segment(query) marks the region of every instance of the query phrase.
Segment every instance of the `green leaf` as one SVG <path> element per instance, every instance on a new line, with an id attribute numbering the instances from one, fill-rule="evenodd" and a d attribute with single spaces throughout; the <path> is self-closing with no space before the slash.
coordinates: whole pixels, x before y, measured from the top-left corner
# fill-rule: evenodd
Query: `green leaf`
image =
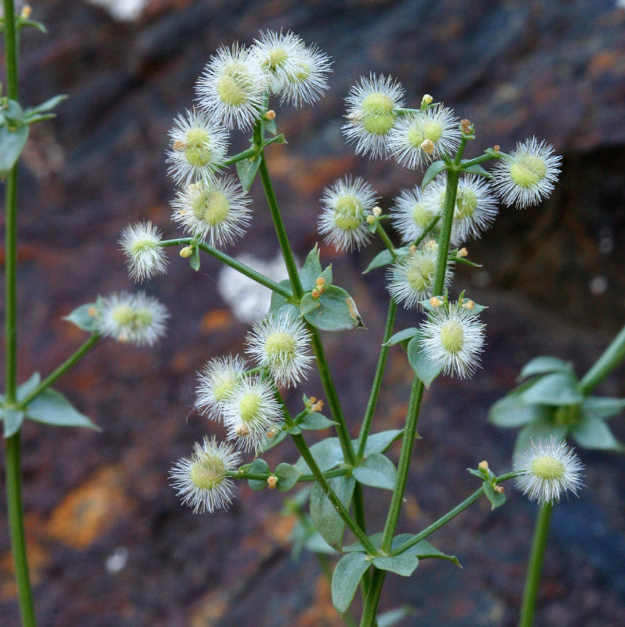
<path id="1" fill-rule="evenodd" d="M 287 492 L 295 486 L 302 473 L 294 466 L 286 463 L 281 463 L 275 468 L 274 475 L 278 478 L 277 489 L 281 492 Z"/>
<path id="2" fill-rule="evenodd" d="M 301 430 L 299 426 L 295 425 L 288 428 L 287 429 L 287 433 L 291 435 L 301 435 Z"/>
<path id="3" fill-rule="evenodd" d="M 267 146 L 274 143 L 281 144 L 287 143 L 284 134 L 280 134 L 264 142 L 264 146 Z"/>
<path id="4" fill-rule="evenodd" d="M 87 427 L 98 431 L 102 431 L 88 417 L 77 411 L 67 399 L 60 393 L 50 388 L 48 388 L 32 401 L 26 410 L 28 418 L 38 422 L 55 426 Z"/>
<path id="5" fill-rule="evenodd" d="M 36 114 L 50 111 L 54 109 L 62 102 L 69 97 L 66 95 L 58 95 L 54 97 L 33 108 L 27 108 L 26 113 L 27 118 L 32 114 Z"/>
<path id="6" fill-rule="evenodd" d="M 257 156 L 250 159 L 245 159 L 236 162 L 236 171 L 242 186 L 245 191 L 249 191 L 254 180 L 261 162 L 261 156 Z"/>
<path id="7" fill-rule="evenodd" d="M 0 177 L 5 177 L 13 167 L 17 161 L 26 143 L 29 132 L 29 126 L 20 126 L 16 129 L 11 131 L 5 126 L 0 126 Z"/>
<path id="8" fill-rule="evenodd" d="M 500 493 L 496 492 L 491 484 L 487 482 L 483 482 L 484 493 L 488 499 L 491 503 L 491 511 L 499 507 L 504 504 L 507 498 L 506 493 Z"/>
<path id="9" fill-rule="evenodd" d="M 332 284 L 333 280 L 333 275 L 332 264 L 331 264 L 321 273 L 320 278 L 323 278 L 325 282 L 323 287 L 327 290 Z"/>
<path id="10" fill-rule="evenodd" d="M 319 484 L 315 483 L 312 490 L 310 500 L 310 513 L 316 528 L 331 547 L 340 550 L 345 528 L 345 523 L 327 497 Z M 350 476 L 341 476 L 327 480 L 339 499 L 348 510 L 350 505 L 355 485 L 355 479 Z"/>
<path id="11" fill-rule="evenodd" d="M 334 555 L 338 552 L 330 546 L 318 532 L 316 532 L 308 538 L 305 543 L 305 548 L 310 551 L 314 553 L 320 553 L 330 555 Z"/>
<path id="12" fill-rule="evenodd" d="M 543 356 L 533 359 L 524 366 L 518 378 L 519 381 L 531 376 L 556 372 L 566 373 L 568 374 L 572 373 L 572 369 L 571 364 L 554 357 Z"/>
<path id="13" fill-rule="evenodd" d="M 18 25 L 19 27 L 29 26 L 34 28 L 42 33 L 46 34 L 47 30 L 45 26 L 40 22 L 34 20 L 19 18 Z"/>
<path id="14" fill-rule="evenodd" d="M 262 122 L 264 129 L 273 135 L 276 135 L 277 131 L 277 126 L 275 120 L 276 119 L 268 119 L 264 117 L 262 118 Z"/>
<path id="15" fill-rule="evenodd" d="M 579 404 L 583 401 L 583 397 L 578 388 L 576 380 L 571 374 L 557 373 L 547 375 L 539 379 L 535 384 L 520 395 L 520 397 L 526 404 L 541 404 L 557 406 Z"/>
<path id="16" fill-rule="evenodd" d="M 310 292 L 306 292 L 303 296 L 300 303 L 300 314 L 305 317 L 316 309 L 321 306 L 321 302 L 319 297 L 315 298 Z"/>
<path id="17" fill-rule="evenodd" d="M 381 453 L 373 453 L 366 457 L 363 463 L 359 466 L 354 468 L 352 474 L 359 483 L 369 486 L 383 489 L 394 490 L 396 482 L 397 476 L 395 467 L 391 461 Z"/>
<path id="18" fill-rule="evenodd" d="M 403 433 L 403 429 L 401 430 L 389 430 L 381 432 L 368 436 L 365 448 L 365 455 L 369 455 L 373 453 L 385 453 L 390 448 L 393 443 L 402 437 Z M 357 440 L 352 441 L 356 447 L 357 445 Z"/>
<path id="19" fill-rule="evenodd" d="M 267 463 L 261 458 L 256 458 L 249 468 L 249 473 L 260 474 L 270 474 L 270 469 Z M 251 489 L 257 491 L 263 490 L 267 485 L 266 480 L 249 479 L 248 484 Z"/>
<path id="20" fill-rule="evenodd" d="M 9 438 L 16 434 L 20 429 L 24 419 L 25 413 L 19 410 L 6 408 L 0 408 L 0 416 L 3 420 L 4 424 L 4 438 Z"/>
<path id="21" fill-rule="evenodd" d="M 364 574 L 369 568 L 371 564 L 366 555 L 359 553 L 353 553 L 344 556 L 338 563 L 333 573 L 331 587 L 333 605 L 341 615 L 348 609 L 351 604 L 361 579 Z"/>
<path id="22" fill-rule="evenodd" d="M 458 557 L 445 554 L 434 547 L 432 544 L 425 540 L 421 540 L 402 554 L 409 554 L 416 555 L 420 560 L 427 559 L 439 559 L 451 562 L 460 567 L 461 567 Z M 392 548 L 394 549 L 413 537 L 409 534 L 400 534 L 399 536 L 395 537 L 392 544 Z"/>
<path id="23" fill-rule="evenodd" d="M 493 178 L 492 174 L 491 174 L 480 165 L 476 164 L 471 166 L 462 168 L 462 171 L 469 173 L 475 174 L 491 179 Z"/>
<path id="24" fill-rule="evenodd" d="M 440 375 L 444 366 L 439 366 L 429 360 L 425 352 L 421 349 L 419 337 L 414 337 L 408 345 L 407 353 L 409 362 L 417 377 L 422 381 L 426 388 L 430 386 L 434 379 Z"/>
<path id="25" fill-rule="evenodd" d="M 549 412 L 544 405 L 526 405 L 519 396 L 507 396 L 495 403 L 489 411 L 488 418 L 491 423 L 504 428 L 513 428 L 520 427 L 530 422 L 537 420 L 546 419 Z"/>
<path id="26" fill-rule="evenodd" d="M 374 566 L 382 570 L 391 571 L 402 576 L 410 576 L 416 569 L 419 563 L 419 558 L 407 552 L 396 556 L 380 557 L 374 557 L 373 562 Z M 363 554 L 355 554 L 359 556 Z"/>
<path id="27" fill-rule="evenodd" d="M 275 292 L 272 292 L 270 306 L 268 314 L 277 315 L 287 312 L 295 318 L 300 317 L 300 312 L 299 308 L 290 302 L 283 296 Z M 289 279 L 285 279 L 279 282 L 279 285 L 290 290 L 291 286 Z"/>
<path id="28" fill-rule="evenodd" d="M 391 264 L 393 261 L 393 257 L 390 251 L 386 249 L 381 252 L 375 256 L 366 269 L 362 274 L 365 274 L 376 268 L 382 267 Z"/>
<path id="29" fill-rule="evenodd" d="M 413 613 L 413 609 L 409 606 L 405 606 L 379 614 L 377 618 L 378 627 L 392 627 L 405 618 L 409 616 Z"/>
<path id="30" fill-rule="evenodd" d="M 32 392 L 37 388 L 41 381 L 41 377 L 39 373 L 35 372 L 27 381 L 23 383 L 17 388 L 16 395 L 18 402 L 20 402 L 28 396 Z"/>
<path id="31" fill-rule="evenodd" d="M 594 397 L 587 397 L 582 403 L 581 409 L 584 416 L 597 418 L 600 419 L 606 419 L 619 414 L 625 409 L 625 399 Z"/>
<path id="32" fill-rule="evenodd" d="M 425 174 L 422 181 L 422 190 L 440 173 L 447 167 L 444 161 L 436 161 L 431 164 Z"/>
<path id="33" fill-rule="evenodd" d="M 336 331 L 364 327 L 364 325 L 353 300 L 345 290 L 336 286 L 330 286 L 318 299 L 320 303 L 319 307 L 303 316 L 307 321 L 318 329 L 330 331 Z"/>
<path id="34" fill-rule="evenodd" d="M 277 432 L 277 433 L 266 441 L 260 448 L 261 452 L 265 452 L 273 448 L 285 439 L 287 435 L 287 431 L 282 426 L 281 430 Z"/>
<path id="35" fill-rule="evenodd" d="M 99 307 L 98 303 L 89 303 L 78 307 L 63 319 L 72 323 L 83 330 L 94 333 L 98 331 L 99 311 Z"/>
<path id="36" fill-rule="evenodd" d="M 322 471 L 330 470 L 339 464 L 343 462 L 343 455 L 339 439 L 335 437 L 331 438 L 327 438 L 317 443 L 310 447 L 310 451 L 317 464 Z M 295 465 L 302 473 L 310 473 L 311 471 L 301 456 L 297 461 Z"/>
<path id="37" fill-rule="evenodd" d="M 308 430 L 319 430 L 326 429 L 337 423 L 316 412 L 306 415 L 302 421 L 297 424 L 301 429 Z"/>
<path id="38" fill-rule="evenodd" d="M 409 340 L 416 336 L 420 333 L 419 329 L 415 327 L 412 327 L 401 331 L 393 335 L 384 345 L 387 346 L 392 346 L 402 342 L 402 341 Z"/>
<path id="39" fill-rule="evenodd" d="M 200 267 L 200 251 L 198 246 L 193 246 L 192 254 L 189 258 L 190 267 L 195 271 L 199 271 Z"/>
<path id="40" fill-rule="evenodd" d="M 300 272 L 299 273 L 300 280 L 304 291 L 309 292 L 316 287 L 316 280 L 321 275 L 322 269 L 320 261 L 320 252 L 317 244 L 315 244 L 314 248 L 310 251 Z"/>
<path id="41" fill-rule="evenodd" d="M 8 99 L 5 106 L 0 109 L 0 114 L 11 129 L 9 130 L 15 130 L 17 126 L 22 126 L 25 122 L 25 115 L 20 103 L 14 100 Z"/>
<path id="42" fill-rule="evenodd" d="M 519 433 L 515 445 L 515 454 L 528 449 L 531 445 L 532 441 L 536 444 L 541 440 L 548 441 L 553 437 L 558 441 L 564 440 L 569 432 L 569 426 L 556 425 L 552 422 L 545 420 L 537 420 L 524 426 Z"/>
<path id="43" fill-rule="evenodd" d="M 581 423 L 573 427 L 570 434 L 573 438 L 580 446 L 588 449 L 611 450 L 624 450 L 623 446 L 614 436 L 609 428 L 604 421 L 598 418 L 588 416 L 583 419 Z"/>

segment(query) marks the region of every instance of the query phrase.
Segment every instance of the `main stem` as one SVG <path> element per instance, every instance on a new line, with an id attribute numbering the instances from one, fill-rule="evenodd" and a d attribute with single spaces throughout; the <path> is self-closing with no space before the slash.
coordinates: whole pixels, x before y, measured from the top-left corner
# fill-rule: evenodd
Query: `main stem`
<path id="1" fill-rule="evenodd" d="M 17 163 L 8 175 L 6 187 L 5 226 L 5 401 L 7 405 L 15 405 L 17 385 L 17 290 L 16 286 L 17 264 Z M 23 627 L 35 627 L 36 623 L 28 567 L 23 517 L 21 486 L 20 432 L 6 440 L 5 464 L 6 468 L 6 490 L 11 543 Z M 13 0 L 3 0 L 7 91 L 9 99 L 17 101 L 18 97 L 17 64 L 17 42 L 15 24 L 15 12 Z"/>
<path id="2" fill-rule="evenodd" d="M 547 502 L 540 510 L 536 524 L 528 569 L 520 618 L 519 627 L 531 627 L 533 624 L 542 570 L 543 559 L 548 536 L 553 505 Z"/>
<path id="3" fill-rule="evenodd" d="M 625 329 L 624 327 L 601 356 L 583 378 L 580 383 L 580 388 L 583 394 L 590 394 L 598 384 L 606 378 L 616 367 L 622 363 L 625 358 Z"/>

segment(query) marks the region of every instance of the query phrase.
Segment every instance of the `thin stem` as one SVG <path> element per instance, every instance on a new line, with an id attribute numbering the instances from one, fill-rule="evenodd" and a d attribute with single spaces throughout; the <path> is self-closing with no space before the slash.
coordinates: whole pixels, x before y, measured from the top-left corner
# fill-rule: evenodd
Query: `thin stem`
<path id="1" fill-rule="evenodd" d="M 25 410 L 29 404 L 45 390 L 49 387 L 82 358 L 97 342 L 101 337 L 98 333 L 94 333 L 64 362 L 47 377 L 28 395 L 18 404 L 18 409 Z"/>
<path id="2" fill-rule="evenodd" d="M 422 242 L 438 223 L 440 219 L 440 214 L 434 217 L 428 224 L 421 235 L 413 243 L 414 246 L 419 246 Z"/>
<path id="3" fill-rule="evenodd" d="M 365 599 L 361 620 L 360 627 L 372 627 L 376 624 L 378 607 L 386 573 L 386 571 L 374 568 L 369 591 Z"/>
<path id="4" fill-rule="evenodd" d="M 236 163 L 243 160 L 258 156 L 258 148 L 255 146 L 246 150 L 231 157 L 222 163 L 221 167 L 223 168 Z"/>
<path id="5" fill-rule="evenodd" d="M 378 220 L 376 231 L 380 238 L 387 248 L 391 253 L 393 260 L 397 259 L 396 258 L 395 247 L 390 239 L 390 238 L 380 222 Z"/>
<path id="6" fill-rule="evenodd" d="M 590 394 L 598 384 L 602 381 L 617 367 L 625 360 L 625 328 L 623 328 L 601 356 L 582 379 L 580 383 L 580 389 L 584 395 Z"/>
<path id="7" fill-rule="evenodd" d="M 541 507 L 536 524 L 528 569 L 520 618 L 519 627 L 531 627 L 533 624 L 545 549 L 547 541 L 553 505 L 551 503 L 547 503 Z"/>
<path id="8" fill-rule="evenodd" d="M 470 167 L 474 165 L 478 165 L 493 159 L 499 158 L 501 157 L 495 157 L 490 154 L 485 154 L 470 160 L 466 160 L 462 162 L 462 167 L 465 168 Z"/>

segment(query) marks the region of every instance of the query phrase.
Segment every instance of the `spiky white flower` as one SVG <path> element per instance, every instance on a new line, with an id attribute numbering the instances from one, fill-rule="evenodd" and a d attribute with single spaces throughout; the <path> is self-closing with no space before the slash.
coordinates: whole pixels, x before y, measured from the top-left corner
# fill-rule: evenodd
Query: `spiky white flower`
<path id="1" fill-rule="evenodd" d="M 551 195 L 560 173 L 561 156 L 555 155 L 553 146 L 544 141 L 540 142 L 534 137 L 523 142 L 518 143 L 515 150 L 509 155 L 503 154 L 493 170 L 493 187 L 496 193 L 507 206 L 515 205 L 520 209 L 538 204 L 541 200 Z"/>
<path id="2" fill-rule="evenodd" d="M 167 309 L 156 298 L 148 296 L 143 292 L 133 294 L 123 292 L 112 294 L 101 299 L 99 304 L 98 331 L 103 335 L 121 342 L 129 342 L 139 346 L 146 345 L 152 346 L 166 331 L 166 321 L 169 316 Z"/>
<path id="3" fill-rule="evenodd" d="M 228 443 L 217 443 L 216 439 L 205 437 L 202 444 L 196 443 L 191 457 L 180 459 L 172 468 L 169 475 L 172 480 L 172 485 L 177 491 L 177 495 L 182 498 L 182 503 L 192 508 L 194 513 L 213 512 L 217 509 L 222 508 L 226 509 L 232 500 L 234 489 L 234 481 L 228 477 L 227 473 L 236 470 L 241 460 L 241 455 Z"/>
<path id="4" fill-rule="evenodd" d="M 397 121 L 397 109 L 404 107 L 404 98 L 405 92 L 400 83 L 390 76 L 378 75 L 371 73 L 369 78 L 361 77 L 359 82 L 354 85 L 346 98 L 347 112 L 346 117 L 348 121 L 342 128 L 343 132 L 348 143 L 356 143 L 355 150 L 356 154 L 368 155 L 372 158 L 385 157 L 389 154 L 388 140 L 391 132 Z"/>
<path id="5" fill-rule="evenodd" d="M 212 178 L 225 160 L 228 146 L 228 134 L 226 130 L 208 118 L 203 112 L 193 109 L 177 117 L 169 134 L 171 139 L 171 146 L 167 154 L 167 161 L 170 165 L 168 172 L 173 178 L 176 183 L 186 185 L 194 181 Z"/>
<path id="6" fill-rule="evenodd" d="M 315 44 L 304 48 L 299 52 L 294 71 L 288 74 L 280 91 L 281 95 L 281 104 L 285 102 L 296 107 L 306 104 L 312 104 L 320 99 L 329 88 L 327 75 L 332 71 L 330 58 L 323 52 L 318 49 Z"/>
<path id="7" fill-rule="evenodd" d="M 377 201 L 377 196 L 373 188 L 360 177 L 354 179 L 351 176 L 338 180 L 325 190 L 321 200 L 324 208 L 319 220 L 319 233 L 325 236 L 325 240 L 340 250 L 359 248 L 370 240 L 371 235 L 368 229 L 366 218 L 371 212 Z"/>
<path id="8" fill-rule="evenodd" d="M 420 168 L 446 155 L 450 155 L 456 150 L 460 143 L 461 137 L 458 120 L 451 109 L 439 104 L 426 110 L 406 115 L 400 118 L 389 133 L 388 142 L 389 151 L 399 164 L 414 169 Z"/>
<path id="9" fill-rule="evenodd" d="M 239 356 L 210 359 L 198 376 L 198 385 L 196 389 L 196 406 L 201 413 L 206 414 L 209 418 L 217 420 L 222 418 L 224 402 L 228 399 L 245 373 L 246 365 L 245 361 Z"/>
<path id="10" fill-rule="evenodd" d="M 284 34 L 269 30 L 260 34 L 260 38 L 256 39 L 250 51 L 262 69 L 268 75 L 268 88 L 273 95 L 279 93 L 292 78 L 296 76 L 300 63 L 306 58 L 304 44 L 300 37 L 291 32 Z"/>
<path id="11" fill-rule="evenodd" d="M 224 423 L 228 430 L 228 438 L 235 441 L 245 451 L 253 450 L 258 451 L 267 438 L 267 433 L 282 419 L 282 411 L 275 397 L 272 384 L 267 380 L 262 381 L 255 377 L 244 377 L 225 401 L 223 407 L 223 417 Z"/>
<path id="12" fill-rule="evenodd" d="M 151 222 L 147 221 L 127 226 L 122 232 L 119 242 L 126 256 L 131 278 L 140 282 L 166 271 L 167 261 L 164 249 L 160 245 L 162 238 L 160 232 Z"/>
<path id="13" fill-rule="evenodd" d="M 426 203 L 422 200 L 420 187 L 416 186 L 412 189 L 402 190 L 391 208 L 391 217 L 395 228 L 400 234 L 403 244 L 411 244 L 421 237 L 427 227 L 436 216 L 440 216 L 440 210 L 435 206 Z M 440 219 L 430 233 L 435 238 L 440 231 Z"/>
<path id="14" fill-rule="evenodd" d="M 490 227 L 498 213 L 497 203 L 490 190 L 490 185 L 476 175 L 469 174 L 459 178 L 451 237 L 451 245 L 456 246 L 460 245 L 472 238 L 478 238 L 482 232 Z M 435 178 L 422 193 L 422 202 L 432 211 L 443 212 L 444 208 L 447 183 L 447 178 L 444 174 Z"/>
<path id="15" fill-rule="evenodd" d="M 479 363 L 479 356 L 483 349 L 485 325 L 479 322 L 477 315 L 459 303 L 451 303 L 447 305 L 441 305 L 429 314 L 428 319 L 420 326 L 421 336 L 421 346 L 429 360 L 442 369 L 444 374 L 466 378 L 472 376 Z"/>
<path id="16" fill-rule="evenodd" d="M 538 501 L 541 505 L 558 501 L 565 492 L 570 491 L 576 495 L 578 490 L 583 486 L 582 481 L 583 465 L 573 448 L 552 436 L 548 441 L 540 439 L 536 445 L 532 440 L 530 447 L 514 455 L 513 470 L 524 472 L 517 479 L 517 487 L 531 500 Z"/>
<path id="17" fill-rule="evenodd" d="M 435 279 L 438 248 L 436 242 L 432 241 L 424 247 L 411 251 L 406 255 L 399 258 L 389 269 L 387 278 L 389 282 L 388 289 L 395 301 L 402 304 L 407 308 L 412 308 L 422 301 L 431 297 Z M 451 264 L 448 263 L 445 281 L 446 286 L 451 281 L 452 273 Z"/>
<path id="18" fill-rule="evenodd" d="M 309 368 L 313 357 L 308 353 L 310 342 L 310 335 L 301 319 L 295 318 L 288 314 L 282 314 L 275 317 L 271 315 L 264 320 L 257 322 L 247 336 L 246 341 L 248 346 L 247 353 L 253 357 L 261 367 L 267 368 L 270 372 L 278 386 L 288 386 L 295 385 L 300 382 Z"/>
<path id="19" fill-rule="evenodd" d="M 239 237 L 243 236 L 251 220 L 250 197 L 242 188 L 239 182 L 231 175 L 210 181 L 200 181 L 181 189 L 172 203 L 174 210 L 172 219 L 182 225 L 188 233 L 206 240 L 210 246 L 220 246 L 233 243 Z"/>
<path id="20" fill-rule="evenodd" d="M 235 125 L 242 131 L 249 130 L 259 115 L 268 78 L 249 49 L 236 43 L 231 48 L 223 47 L 219 48 L 215 56 L 211 58 L 197 84 L 196 89 L 198 105 L 217 121 L 233 129 Z"/>

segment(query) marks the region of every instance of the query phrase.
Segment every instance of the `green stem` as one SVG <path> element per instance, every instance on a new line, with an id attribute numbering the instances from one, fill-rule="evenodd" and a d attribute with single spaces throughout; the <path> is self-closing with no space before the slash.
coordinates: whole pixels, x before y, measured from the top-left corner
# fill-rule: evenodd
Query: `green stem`
<path id="1" fill-rule="evenodd" d="M 414 241 L 412 245 L 419 246 L 427 236 L 435 227 L 438 223 L 440 219 L 440 215 L 437 215 L 430 221 L 419 238 Z"/>
<path id="2" fill-rule="evenodd" d="M 485 154 L 470 160 L 466 160 L 462 162 L 462 167 L 465 168 L 480 164 L 496 158 L 498 158 L 490 154 Z"/>
<path id="3" fill-rule="evenodd" d="M 63 375 L 85 355 L 97 342 L 102 337 L 98 334 L 94 333 L 72 355 L 39 384 L 35 390 L 34 390 L 19 403 L 18 409 L 25 410 L 31 402 Z"/>
<path id="4" fill-rule="evenodd" d="M 540 582 L 544 554 L 548 536 L 553 504 L 547 503 L 541 507 L 536 524 L 528 569 L 520 618 L 519 627 L 531 627 L 533 624 Z"/>
<path id="5" fill-rule="evenodd" d="M 223 162 L 220 168 L 224 168 L 230 165 L 232 165 L 238 162 L 258 156 L 258 148 L 255 146 L 235 155 Z"/>
<path id="6" fill-rule="evenodd" d="M 377 612 L 383 585 L 385 579 L 386 571 L 381 570 L 374 568 L 369 591 L 365 599 L 361 620 L 360 627 L 372 627 L 376 624 L 377 618 Z"/>
<path id="7" fill-rule="evenodd" d="M 390 238 L 380 222 L 378 220 L 376 231 L 380 238 L 387 248 L 391 253 L 393 260 L 396 260 L 395 247 L 390 239 Z"/>
<path id="8" fill-rule="evenodd" d="M 604 380 L 609 374 L 625 360 L 625 328 L 623 328 L 601 356 L 582 379 L 580 383 L 580 390 L 585 395 L 590 394 L 598 384 Z"/>

